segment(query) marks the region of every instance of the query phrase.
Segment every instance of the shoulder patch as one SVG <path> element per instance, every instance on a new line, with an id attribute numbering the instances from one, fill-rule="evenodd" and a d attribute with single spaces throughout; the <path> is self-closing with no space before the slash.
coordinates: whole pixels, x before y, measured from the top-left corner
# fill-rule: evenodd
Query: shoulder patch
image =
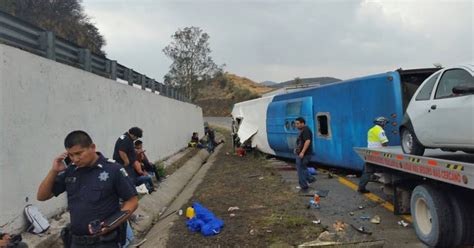
<path id="1" fill-rule="evenodd" d="M 107 159 L 107 162 L 111 163 L 115 163 L 117 162 L 113 159 L 109 159 L 111 158 Z"/>
<path id="2" fill-rule="evenodd" d="M 125 168 L 121 168 L 120 170 L 121 174 L 125 177 L 128 177 L 128 173 L 126 172 Z"/>

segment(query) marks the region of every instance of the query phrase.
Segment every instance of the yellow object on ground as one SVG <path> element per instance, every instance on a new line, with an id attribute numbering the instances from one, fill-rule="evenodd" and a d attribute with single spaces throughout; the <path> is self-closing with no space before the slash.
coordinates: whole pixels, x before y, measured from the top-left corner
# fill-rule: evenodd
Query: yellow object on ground
<path id="1" fill-rule="evenodd" d="M 195 215 L 195 213 L 194 208 L 190 207 L 189 206 L 186 210 L 186 217 L 189 219 L 193 218 Z"/>

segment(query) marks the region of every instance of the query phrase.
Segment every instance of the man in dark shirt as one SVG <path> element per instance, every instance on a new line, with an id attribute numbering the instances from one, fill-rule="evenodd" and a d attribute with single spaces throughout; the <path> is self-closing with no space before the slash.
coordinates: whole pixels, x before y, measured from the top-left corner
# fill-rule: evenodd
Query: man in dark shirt
<path id="1" fill-rule="evenodd" d="M 137 176 L 134 170 L 133 166 L 136 159 L 136 154 L 134 146 L 134 141 L 142 137 L 143 133 L 142 129 L 135 127 L 131 127 L 129 131 L 120 136 L 117 140 L 115 144 L 113 155 L 113 159 L 119 163 L 123 165 L 130 177 L 134 180 Z"/>
<path id="2" fill-rule="evenodd" d="M 302 191 L 307 191 L 309 187 L 307 182 L 311 183 L 315 181 L 315 178 L 309 175 L 308 172 L 307 166 L 309 162 L 310 158 L 312 154 L 312 133 L 310 129 L 305 125 L 305 121 L 303 117 L 298 117 L 295 121 L 296 126 L 299 132 L 295 149 L 296 159 L 296 163 L 299 185 Z"/>
<path id="3" fill-rule="evenodd" d="M 100 153 L 96 153 L 96 147 L 89 135 L 83 131 L 74 131 L 66 136 L 64 143 L 67 152 L 63 153 L 54 159 L 52 167 L 38 189 L 37 197 L 38 201 L 45 201 L 66 191 L 71 220 L 72 248 L 87 247 L 120 247 L 120 239 L 123 234 L 123 224 L 138 206 L 137 192 L 130 183 L 123 167 L 112 160 L 107 159 Z M 101 222 L 120 211 L 127 211 L 127 215 L 111 226 L 106 228 Z M 67 166 L 64 162 L 67 156 L 73 162 Z M 121 206 L 119 202 L 120 198 L 124 201 Z M 92 223 L 98 223 L 94 229 Z"/>

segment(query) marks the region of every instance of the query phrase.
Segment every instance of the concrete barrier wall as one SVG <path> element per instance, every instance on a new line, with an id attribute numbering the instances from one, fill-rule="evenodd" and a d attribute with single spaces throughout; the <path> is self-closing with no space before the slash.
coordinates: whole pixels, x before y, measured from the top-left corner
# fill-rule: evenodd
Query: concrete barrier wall
<path id="1" fill-rule="evenodd" d="M 51 167 L 53 158 L 64 151 L 63 142 L 65 135 L 71 131 L 79 129 L 87 131 L 91 135 L 99 150 L 107 157 L 111 157 L 116 139 L 133 126 L 140 126 L 144 131 L 143 143 L 149 158 L 155 160 L 168 156 L 185 147 L 194 130 L 203 134 L 203 122 L 202 111 L 199 107 L 138 89 L 62 64 L 49 60 L 21 50 L 0 44 L 0 231 L 18 230 L 23 224 L 23 209 L 26 204 L 37 204 L 45 215 L 51 216 L 66 208 L 65 195 L 42 203 L 36 202 L 36 194 L 38 186 Z"/>

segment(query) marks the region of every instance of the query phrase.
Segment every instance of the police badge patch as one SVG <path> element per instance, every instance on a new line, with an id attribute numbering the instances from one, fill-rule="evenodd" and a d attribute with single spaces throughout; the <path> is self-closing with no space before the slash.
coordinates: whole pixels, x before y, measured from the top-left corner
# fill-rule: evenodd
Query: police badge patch
<path id="1" fill-rule="evenodd" d="M 105 181 L 103 182 L 107 181 L 108 177 L 109 179 L 109 173 L 105 171 L 104 171 L 100 173 L 98 177 L 100 181 Z"/>

